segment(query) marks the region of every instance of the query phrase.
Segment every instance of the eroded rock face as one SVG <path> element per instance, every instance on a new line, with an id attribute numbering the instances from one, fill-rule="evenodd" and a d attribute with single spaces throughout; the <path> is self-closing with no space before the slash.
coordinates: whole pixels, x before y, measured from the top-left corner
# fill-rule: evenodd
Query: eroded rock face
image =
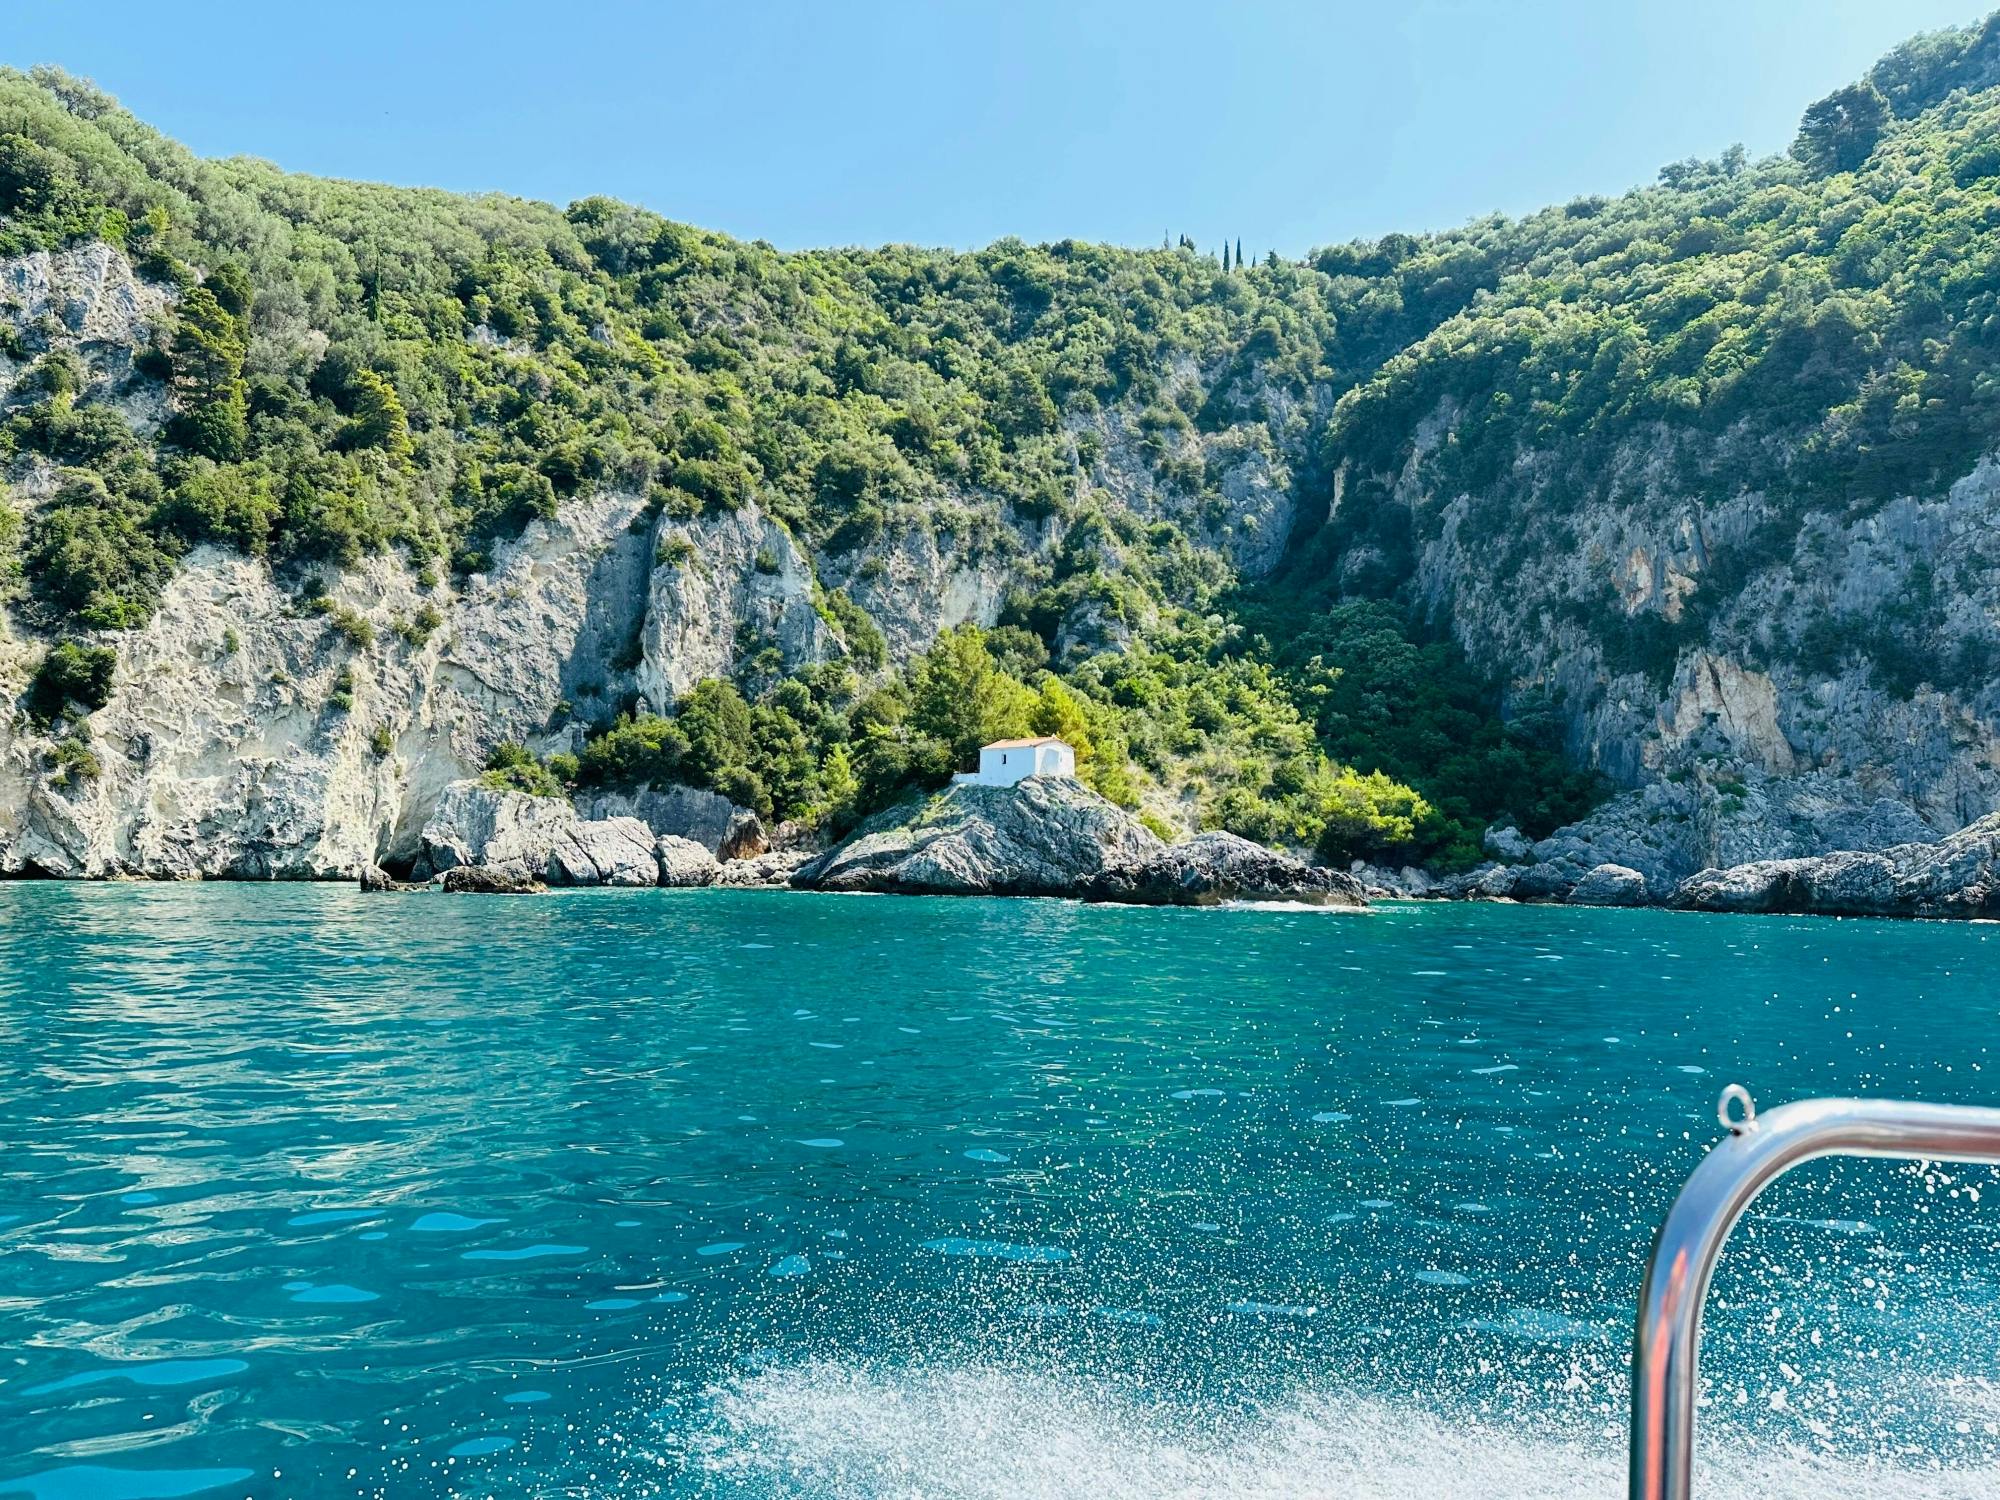
<path id="1" fill-rule="evenodd" d="M 448 786 L 423 832 L 415 873 L 423 877 L 471 866 L 560 886 L 652 886 L 659 883 L 661 870 L 655 834 L 641 821 L 629 817 L 583 820 L 567 800 L 492 788 L 472 779 Z"/>
<path id="2" fill-rule="evenodd" d="M 490 788 L 473 779 L 448 786 L 424 830 L 416 874 L 434 876 L 466 865 L 511 872 L 526 878 L 539 878 L 547 871 L 557 845 L 568 841 L 579 820 L 567 801 Z"/>
<path id="3" fill-rule="evenodd" d="M 82 362 L 85 380 L 77 395 L 79 405 L 111 405 L 141 437 L 156 432 L 170 410 L 164 391 L 156 382 L 133 380 L 134 354 L 170 315 L 175 295 L 166 287 L 140 278 L 123 252 L 108 243 L 93 241 L 0 260 L 0 317 L 24 336 L 28 358 L 17 362 L 0 353 L 0 407 L 5 405 L 34 360 L 48 350 L 67 350 Z"/>
<path id="4" fill-rule="evenodd" d="M 690 841 L 703 847 L 711 856 L 719 854 L 747 813 L 718 793 L 702 788 L 672 784 L 661 787 L 644 786 L 632 792 L 600 791 L 581 793 L 575 800 L 579 815 L 595 820 L 619 817 L 636 817 L 660 837 Z"/>
<path id="5" fill-rule="evenodd" d="M 677 698 L 705 678 L 729 677 L 746 647 L 751 655 L 774 646 L 787 672 L 843 655 L 842 643 L 813 606 L 814 569 L 788 530 L 752 505 L 744 510 L 661 524 L 641 637 L 643 655 L 636 682 L 643 703 L 657 713 L 669 711 Z"/>
<path id="6" fill-rule="evenodd" d="M 642 503 L 634 496 L 601 496 L 570 506 L 556 522 L 535 522 L 455 595 L 423 588 L 397 558 L 375 557 L 333 583 L 327 598 L 354 626 L 344 631 L 335 612 L 314 613 L 277 585 L 263 562 L 205 546 L 184 559 L 146 628 L 112 637 L 120 655 L 111 701 L 87 722 L 101 774 L 77 785 L 54 786 L 43 769 L 52 738 L 18 719 L 0 717 L 0 875 L 29 869 L 71 877 L 353 879 L 367 863 L 411 861 L 444 788 L 475 773 L 494 742 L 515 739 L 542 749 L 571 748 L 572 737 L 546 728 L 597 635 L 593 620 L 612 608 L 624 567 L 618 539 Z M 42 648 L 0 641 L 0 695 L 23 692 Z M 430 607 L 445 623 L 414 640 L 401 632 Z"/>
<path id="7" fill-rule="evenodd" d="M 714 882 L 717 886 L 745 888 L 784 888 L 790 886 L 794 875 L 812 856 L 807 851 L 789 850 L 773 850 L 751 857 L 727 861 L 719 865 Z"/>
<path id="8" fill-rule="evenodd" d="M 1074 780 L 1036 776 L 1008 788 L 956 785 L 927 797 L 906 801 L 867 820 L 846 842 L 801 866 L 792 883 L 806 889 L 976 895 L 1079 895 L 1097 877 L 1114 868 L 1142 862 L 1164 849 L 1160 841 L 1128 814 Z"/>
<path id="9" fill-rule="evenodd" d="M 700 843 L 671 835 L 662 835 L 657 839 L 656 856 L 660 885 L 675 888 L 693 888 L 707 886 L 716 882 L 718 864 L 715 855 Z"/>
<path id="10" fill-rule="evenodd" d="M 602 821 L 576 820 L 555 843 L 548 857 L 546 877 L 551 885 L 646 887 L 659 885 L 661 870 L 656 850 L 657 838 L 645 824 L 633 818 L 616 818 Z"/>
<path id="11" fill-rule="evenodd" d="M 1415 426 L 1403 466 L 1392 473 L 1334 475 L 1335 500 L 1364 487 L 1372 504 L 1402 507 L 1418 540 L 1412 594 L 1507 691 L 1509 706 L 1553 707 L 1567 724 L 1568 750 L 1627 794 L 1534 854 L 1562 860 L 1577 877 L 1606 861 L 1639 870 L 1657 892 L 1704 868 L 1935 840 L 2000 807 L 2000 679 L 1977 665 L 2000 651 L 2000 455 L 1989 455 L 1956 481 L 1860 509 L 1830 501 L 1805 508 L 1752 490 L 1728 491 L 1729 473 L 1759 471 L 1765 439 L 1691 432 L 1664 424 L 1633 431 L 1581 485 L 1564 452 L 1521 450 L 1475 494 L 1460 493 L 1445 458 L 1462 416 L 1447 400 Z M 1370 527 L 1354 526 L 1355 543 L 1329 564 L 1340 577 L 1369 570 Z"/>
<path id="12" fill-rule="evenodd" d="M 2000 815 L 1994 815 L 1936 843 L 1901 845 L 1877 852 L 1845 851 L 1815 857 L 1753 862 L 1731 868 L 1701 871 L 1681 885 L 1669 903 L 1680 909 L 1726 912 L 1814 913 L 1831 915 L 1918 917 L 1989 917 L 2000 915 Z"/>
<path id="13" fill-rule="evenodd" d="M 1113 869 L 1095 879 L 1087 893 L 1094 899 L 1156 905 L 1208 906 L 1238 900 L 1287 901 L 1318 905 L 1363 906 L 1362 884 L 1346 872 L 1311 866 L 1298 859 L 1227 832 L 1209 831 L 1156 851 L 1138 863 Z"/>
<path id="14" fill-rule="evenodd" d="M 1915 809 L 1876 782 L 1870 788 L 1855 780 L 1811 771 L 1789 776 L 1767 775 L 1753 767 L 1715 779 L 1697 778 L 1658 782 L 1612 800 L 1587 818 L 1533 845 L 1532 857 L 1578 878 L 1598 864 L 1609 863 L 1640 870 L 1655 893 L 1668 892 L 1695 871 L 1775 858 L 1800 857 L 1843 849 L 1868 851 L 1935 839 L 1941 835 Z"/>

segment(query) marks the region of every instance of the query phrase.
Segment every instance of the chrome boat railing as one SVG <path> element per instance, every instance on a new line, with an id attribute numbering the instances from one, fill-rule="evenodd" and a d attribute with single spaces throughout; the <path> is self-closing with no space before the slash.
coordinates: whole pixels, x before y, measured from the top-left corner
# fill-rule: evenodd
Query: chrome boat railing
<path id="1" fill-rule="evenodd" d="M 1719 1120 L 1730 1132 L 1692 1172 L 1661 1226 L 1642 1287 L 1633 1353 L 1629 1500 L 1687 1500 L 1690 1491 L 1701 1315 L 1715 1263 L 1733 1225 L 1758 1193 L 1791 1167 L 1815 1157 L 1842 1155 L 2000 1164 L 2000 1109 L 1898 1101 L 1830 1098 L 1797 1101 L 1760 1115 L 1740 1084 L 1725 1088 L 1718 1105 Z"/>

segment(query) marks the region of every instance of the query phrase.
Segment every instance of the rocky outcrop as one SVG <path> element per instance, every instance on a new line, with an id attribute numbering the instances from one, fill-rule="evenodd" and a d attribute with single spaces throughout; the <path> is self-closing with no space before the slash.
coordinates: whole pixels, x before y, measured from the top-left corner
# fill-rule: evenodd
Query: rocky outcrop
<path id="1" fill-rule="evenodd" d="M 784 524 L 751 507 L 661 524 L 640 639 L 642 654 L 636 681 L 642 704 L 656 712 L 668 712 L 676 699 L 704 678 L 731 677 L 740 657 L 775 648 L 783 670 L 792 671 L 842 655 L 844 647 L 814 606 L 814 569 Z"/>
<path id="2" fill-rule="evenodd" d="M 2000 917 L 2000 815 L 1994 815 L 1938 842 L 1895 846 L 1878 852 L 1845 851 L 1814 857 L 1761 861 L 1700 872 L 1681 885 L 1669 903 L 1680 909 L 1719 912 L 1806 913 L 1852 916 L 1927 917 Z"/>
<path id="3" fill-rule="evenodd" d="M 1775 777 L 1750 767 L 1734 772 L 1709 764 L 1702 774 L 1657 782 L 1608 802 L 1589 817 L 1533 845 L 1529 858 L 1559 867 L 1573 879 L 1601 862 L 1639 869 L 1655 892 L 1668 892 L 1697 870 L 1772 858 L 1801 857 L 1838 849 L 1881 850 L 1897 844 L 1932 841 L 1941 835 L 1907 803 L 1879 787 L 1872 798 L 1863 795 L 1856 781 L 1813 772 Z"/>
<path id="4" fill-rule="evenodd" d="M 659 837 L 696 842 L 713 856 L 741 841 L 747 820 L 754 823 L 755 815 L 712 790 L 674 784 L 658 787 L 642 786 L 632 791 L 593 790 L 580 793 L 574 799 L 579 815 L 593 821 L 625 816 L 639 819 Z"/>
<path id="5" fill-rule="evenodd" d="M 1153 905 L 1209 906 L 1234 901 L 1284 901 L 1318 905 L 1362 906 L 1364 899 L 1361 883 L 1348 873 L 1317 867 L 1227 832 L 1212 831 L 1160 849 L 1136 863 L 1117 867 L 1097 877 L 1084 892 L 1089 899 Z"/>
<path id="6" fill-rule="evenodd" d="M 491 788 L 476 780 L 465 780 L 447 787 L 423 832 L 415 872 L 425 876 L 441 874 L 458 867 L 475 866 L 538 878 L 547 870 L 558 843 L 567 842 L 578 821 L 575 809 L 565 800 Z"/>
<path id="7" fill-rule="evenodd" d="M 1160 841 L 1128 814 L 1073 779 L 1034 776 L 1010 788 L 960 785 L 897 805 L 864 822 L 848 840 L 799 868 L 792 883 L 802 888 L 829 891 L 891 891 L 918 894 L 1077 896 L 1108 870 L 1144 862 L 1164 849 Z"/>
<path id="8" fill-rule="evenodd" d="M 1987 664 L 2000 657 L 2000 455 L 1987 455 L 1956 480 L 1864 506 L 1730 488 L 1730 475 L 1772 471 L 1768 441 L 1662 425 L 1637 429 L 1579 474 L 1566 451 L 1526 449 L 1490 464 L 1481 489 L 1464 494 L 1455 478 L 1462 413 L 1446 400 L 1412 428 L 1403 465 L 1389 472 L 1336 474 L 1332 520 L 1352 539 L 1329 562 L 1337 577 L 1364 576 L 1379 560 L 1372 538 L 1407 527 L 1416 551 L 1405 589 L 1507 692 L 1508 712 L 1553 710 L 1577 762 L 1601 771 L 1625 795 L 1533 852 L 1578 876 L 1605 861 L 1637 869 L 1660 892 L 1704 868 L 1934 840 L 2000 807 L 2000 681 Z"/>
<path id="9" fill-rule="evenodd" d="M 362 871 L 359 878 L 359 888 L 366 893 L 395 893 L 419 890 L 426 888 L 426 882 L 400 881 L 377 865 L 368 865 Z"/>
<path id="10" fill-rule="evenodd" d="M 423 833 L 414 873 L 427 877 L 468 866 L 562 886 L 653 886 L 661 881 L 657 839 L 645 824 L 633 818 L 583 820 L 567 800 L 490 787 L 469 779 L 447 787 Z"/>
<path id="11" fill-rule="evenodd" d="M 141 279 L 122 250 L 105 242 L 90 242 L 0 260 L 0 315 L 21 337 L 23 358 L 17 361 L 0 351 L 0 408 L 8 404 L 33 361 L 49 351 L 64 351 L 77 357 L 84 377 L 77 404 L 109 406 L 142 436 L 155 433 L 168 414 L 167 394 L 157 382 L 134 379 L 134 356 L 168 320 L 175 296 L 168 287 Z"/>
<path id="12" fill-rule="evenodd" d="M 942 507 L 922 524 L 904 524 L 889 531 L 871 548 L 822 557 L 819 574 L 825 587 L 842 589 L 870 618 L 882 633 L 890 658 L 901 661 L 923 650 L 941 631 L 966 623 L 989 627 L 997 620 L 1013 575 L 1009 558 L 975 514 Z M 983 534 L 990 540 L 983 548 L 974 539 Z M 1004 540 L 1021 544 L 1009 533 Z"/>
<path id="13" fill-rule="evenodd" d="M 655 836 L 644 823 L 626 817 L 599 821 L 578 820 L 563 830 L 549 852 L 546 867 L 548 880 L 551 885 L 649 887 L 660 883 L 661 868 Z"/>
<path id="14" fill-rule="evenodd" d="M 1347 873 L 1318 868 L 1225 832 L 1204 833 L 1177 845 L 1166 846 L 1131 815 L 1072 779 L 1035 776 L 1009 788 L 960 785 L 896 806 L 866 822 L 846 842 L 800 866 L 791 883 L 803 889 L 970 895 L 1040 895 L 1143 904 L 1211 905 L 1240 900 L 1280 900 L 1322 905 L 1363 905 L 1362 885 Z"/>
<path id="15" fill-rule="evenodd" d="M 1649 892 L 1645 877 L 1636 870 L 1612 864 L 1602 864 L 1592 868 L 1569 891 L 1567 898 L 1569 904 L 1591 906 L 1620 907 L 1640 906 L 1647 903 Z"/>
<path id="16" fill-rule="evenodd" d="M 442 881 L 443 890 L 448 894 L 511 895 L 541 893 L 546 887 L 530 877 L 509 869 L 474 866 L 460 866 L 446 872 Z"/>
<path id="17" fill-rule="evenodd" d="M 659 885 L 674 888 L 699 888 L 715 883 L 719 867 L 717 859 L 711 850 L 699 843 L 671 835 L 661 835 L 657 841 L 655 853 Z"/>

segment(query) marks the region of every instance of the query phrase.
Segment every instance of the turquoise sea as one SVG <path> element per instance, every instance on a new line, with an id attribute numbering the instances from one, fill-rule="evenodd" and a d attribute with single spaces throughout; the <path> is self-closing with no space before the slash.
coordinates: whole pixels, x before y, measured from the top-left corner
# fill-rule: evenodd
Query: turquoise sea
<path id="1" fill-rule="evenodd" d="M 1999 1103 L 2000 928 L 1470 906 L 1190 911 L 751 892 L 578 892 L 511 901 L 300 887 L 0 886 L 0 1496 L 85 1500 L 178 1496 L 1439 1497 L 1622 1495 L 1627 1341 L 1641 1265 L 1658 1217 L 1710 1140 L 1720 1085 L 1742 1080 L 1763 1104 L 1839 1091 Z M 2000 1179 L 1987 1170 L 1821 1162 L 1780 1183 L 1732 1240 L 1711 1305 L 1701 1446 L 1716 1485 L 1754 1496 L 1968 1496 L 2000 1493 Z"/>

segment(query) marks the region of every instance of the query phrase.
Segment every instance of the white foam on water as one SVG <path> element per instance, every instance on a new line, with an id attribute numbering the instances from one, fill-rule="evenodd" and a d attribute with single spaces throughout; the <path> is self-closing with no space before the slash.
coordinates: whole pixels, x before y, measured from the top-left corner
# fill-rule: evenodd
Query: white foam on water
<path id="1" fill-rule="evenodd" d="M 777 1495 L 825 1500 L 1053 1500 L 1085 1495 L 1114 1500 L 1565 1500 L 1624 1494 L 1625 1429 L 1612 1413 L 1595 1432 L 1556 1431 L 1500 1414 L 1454 1414 L 1370 1395 L 1302 1392 L 1261 1408 L 1212 1411 L 1141 1398 L 1104 1381 L 994 1367 L 868 1367 L 821 1361 L 767 1369 L 712 1388 L 690 1410 L 670 1414 L 656 1450 L 630 1454 L 634 1479 L 663 1459 L 681 1471 L 676 1494 Z M 1901 1462 L 1836 1462 L 1786 1447 L 1754 1445 L 1710 1432 L 1704 1442 L 1696 1490 L 1784 1500 L 1968 1500 L 2000 1494 L 2000 1470 L 1951 1470 Z"/>

